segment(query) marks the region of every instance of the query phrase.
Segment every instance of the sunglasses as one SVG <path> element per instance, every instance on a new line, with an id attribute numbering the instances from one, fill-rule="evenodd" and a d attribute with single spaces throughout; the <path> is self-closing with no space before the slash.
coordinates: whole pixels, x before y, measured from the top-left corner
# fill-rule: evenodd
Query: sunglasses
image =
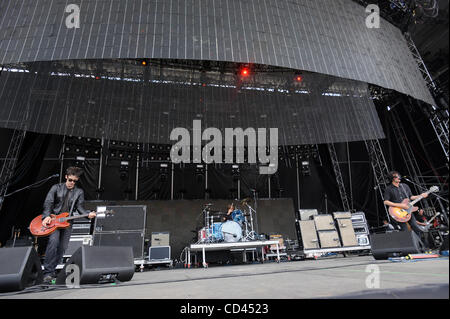
<path id="1" fill-rule="evenodd" d="M 69 182 L 77 183 L 79 181 L 74 179 L 69 178 L 66 180 Z"/>

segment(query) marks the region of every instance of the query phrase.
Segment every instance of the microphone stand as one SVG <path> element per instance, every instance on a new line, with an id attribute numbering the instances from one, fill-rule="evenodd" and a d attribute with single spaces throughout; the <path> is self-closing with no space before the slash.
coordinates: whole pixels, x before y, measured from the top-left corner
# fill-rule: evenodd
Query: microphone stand
<path id="1" fill-rule="evenodd" d="M 426 191 L 428 190 L 424 187 L 418 184 L 407 178 L 403 177 L 401 178 L 413 184 L 418 187 L 418 188 L 422 190 Z M 435 193 L 433 193 L 434 195 L 435 196 L 442 200 L 448 204 L 450 202 L 446 199 L 445 199 L 439 195 L 438 195 Z"/>
<path id="2" fill-rule="evenodd" d="M 449 201 L 440 196 L 435 193 L 433 193 L 438 199 L 439 204 L 441 209 L 443 213 L 443 215 L 446 219 L 448 225 L 448 208 L 446 212 L 445 208 L 441 202 L 441 200 L 447 203 L 447 207 L 449 202 Z M 414 182 L 407 178 L 403 177 L 405 180 L 413 184 L 418 187 L 418 188 L 426 191 L 427 189 L 424 187 Z"/>
<path id="3" fill-rule="evenodd" d="M 36 186 L 40 186 L 49 180 L 55 177 L 59 177 L 59 174 L 55 174 L 44 179 L 29 185 L 14 191 L 1 197 L 0 198 L 0 208 L 5 198 L 13 195 L 19 192 L 30 189 Z"/>

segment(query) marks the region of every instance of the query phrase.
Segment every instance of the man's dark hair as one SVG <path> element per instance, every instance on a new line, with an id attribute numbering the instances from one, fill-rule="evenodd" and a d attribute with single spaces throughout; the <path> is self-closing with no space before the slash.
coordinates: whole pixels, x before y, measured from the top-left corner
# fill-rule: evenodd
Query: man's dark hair
<path id="1" fill-rule="evenodd" d="M 82 169 L 78 167 L 72 166 L 73 167 L 68 167 L 66 170 L 66 175 L 68 176 L 73 175 L 71 176 L 75 176 L 79 178 L 83 173 L 83 169 Z"/>
<path id="2" fill-rule="evenodd" d="M 396 175 L 400 176 L 400 173 L 397 171 L 390 171 L 388 174 L 388 178 L 391 183 L 394 179 L 394 175 Z"/>

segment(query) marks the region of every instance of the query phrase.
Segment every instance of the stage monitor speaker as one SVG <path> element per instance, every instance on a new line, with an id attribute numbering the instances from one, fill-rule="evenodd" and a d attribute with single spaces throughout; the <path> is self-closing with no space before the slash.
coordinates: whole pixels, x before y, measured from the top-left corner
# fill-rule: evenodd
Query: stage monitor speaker
<path id="1" fill-rule="evenodd" d="M 395 231 L 386 233 L 370 234 L 370 241 L 372 252 L 373 257 L 378 260 L 387 259 L 390 257 L 398 257 L 407 256 L 408 254 L 412 254 L 423 253 L 424 249 L 423 245 L 417 235 L 412 231 Z"/>
<path id="2" fill-rule="evenodd" d="M 43 275 L 40 261 L 36 252 L 32 246 L 27 247 L 0 248 L 0 292 L 17 291 L 42 283 L 43 279 Z"/>
<path id="3" fill-rule="evenodd" d="M 449 241 L 448 234 L 444 235 L 443 236 L 443 240 L 439 250 L 441 252 L 449 251 Z"/>
<path id="4" fill-rule="evenodd" d="M 101 206 L 97 207 L 97 211 L 101 212 L 101 208 L 106 208 L 106 210 L 111 210 L 114 212 L 112 216 L 108 216 L 104 218 L 96 218 L 95 221 L 94 233 L 102 232 L 121 231 L 144 231 L 146 223 L 146 206 L 142 205 L 133 205 L 129 206 Z"/>
<path id="5" fill-rule="evenodd" d="M 112 282 L 117 280 L 121 282 L 128 281 L 133 277 L 135 270 L 132 247 L 95 247 L 82 245 L 72 256 L 66 263 L 56 279 L 56 284 L 62 285 L 66 284 L 67 272 L 67 266 L 74 264 L 78 266 L 80 278 L 79 284 L 94 284 Z"/>

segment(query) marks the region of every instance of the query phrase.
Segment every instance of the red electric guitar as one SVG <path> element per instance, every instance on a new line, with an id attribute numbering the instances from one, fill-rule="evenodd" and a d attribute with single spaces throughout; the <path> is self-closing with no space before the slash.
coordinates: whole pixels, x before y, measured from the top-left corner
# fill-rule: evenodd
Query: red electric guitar
<path id="1" fill-rule="evenodd" d="M 411 202 L 410 203 L 409 199 L 404 199 L 401 204 L 408 204 L 410 208 L 406 209 L 408 210 L 397 207 L 389 207 L 389 215 L 397 221 L 400 222 L 407 222 L 409 221 L 411 217 L 411 213 L 417 211 L 418 207 L 413 206 L 414 204 L 423 199 L 423 198 L 424 197 L 420 196 L 418 198 Z M 440 191 L 439 190 L 438 186 L 433 186 L 426 193 L 431 193 Z"/>
<path id="2" fill-rule="evenodd" d="M 29 229 L 32 235 L 39 237 L 47 236 L 53 233 L 57 229 L 64 228 L 68 228 L 70 225 L 69 221 L 80 218 L 86 218 L 89 214 L 74 216 L 69 217 L 69 213 L 65 212 L 58 215 L 51 214 L 50 216 L 52 220 L 50 224 L 45 226 L 42 223 L 42 215 L 37 216 L 32 220 L 30 224 Z M 101 214 L 105 214 L 105 216 L 109 216 L 114 214 L 114 211 L 106 211 L 98 213 L 97 216 Z"/>

